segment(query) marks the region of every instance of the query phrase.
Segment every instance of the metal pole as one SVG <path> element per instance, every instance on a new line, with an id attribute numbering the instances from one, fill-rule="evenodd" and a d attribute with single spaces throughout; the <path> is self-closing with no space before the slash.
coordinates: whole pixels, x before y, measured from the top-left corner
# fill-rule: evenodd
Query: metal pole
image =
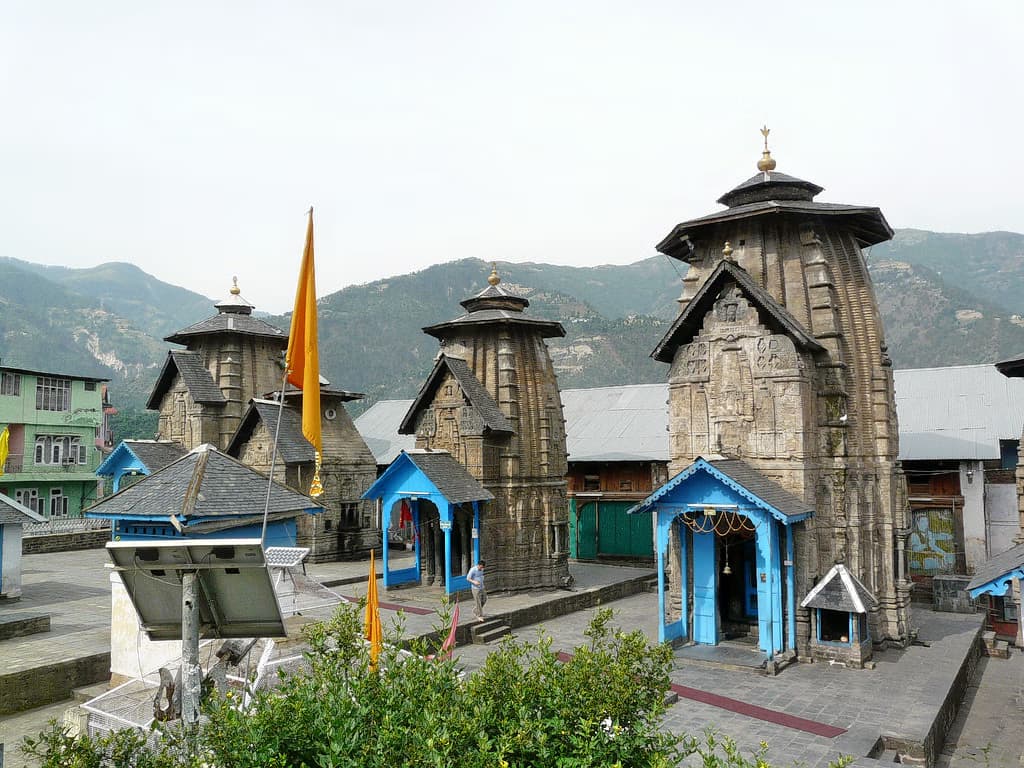
<path id="1" fill-rule="evenodd" d="M 186 726 L 194 726 L 199 722 L 202 674 L 199 662 L 199 644 L 200 616 L 198 600 L 198 577 L 196 571 L 183 571 L 182 576 L 182 719 Z"/>

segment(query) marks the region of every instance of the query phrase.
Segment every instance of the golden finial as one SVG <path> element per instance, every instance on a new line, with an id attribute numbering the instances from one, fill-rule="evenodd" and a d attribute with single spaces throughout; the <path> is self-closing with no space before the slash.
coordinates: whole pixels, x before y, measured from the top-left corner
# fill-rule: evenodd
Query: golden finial
<path id="1" fill-rule="evenodd" d="M 240 290 L 238 286 L 237 280 L 237 276 L 233 276 L 232 281 L 233 279 L 233 285 L 229 292 L 233 295 L 236 296 L 240 295 Z"/>
<path id="2" fill-rule="evenodd" d="M 776 161 L 771 156 L 768 146 L 768 136 L 771 130 L 765 125 L 760 131 L 764 138 L 764 149 L 762 154 L 762 158 L 758 161 L 757 166 L 758 170 L 766 174 L 772 171 L 776 168 Z"/>
<path id="3" fill-rule="evenodd" d="M 730 241 L 725 241 L 723 250 L 722 251 L 723 257 L 727 260 L 731 261 L 731 258 L 733 251 Z"/>
<path id="4" fill-rule="evenodd" d="M 488 283 L 492 286 L 497 286 L 500 282 L 500 278 L 497 271 L 496 263 L 492 262 L 492 271 L 488 279 Z"/>

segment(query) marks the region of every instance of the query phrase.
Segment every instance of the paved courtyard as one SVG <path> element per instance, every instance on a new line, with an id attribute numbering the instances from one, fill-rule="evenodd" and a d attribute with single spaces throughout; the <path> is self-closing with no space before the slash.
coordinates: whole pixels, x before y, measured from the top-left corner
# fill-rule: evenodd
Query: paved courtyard
<path id="1" fill-rule="evenodd" d="M 665 726 L 676 733 L 698 733 L 709 725 L 734 737 L 748 752 L 767 740 L 773 765 L 823 766 L 840 754 L 863 755 L 881 734 L 924 735 L 949 684 L 951 675 L 978 628 L 981 618 L 915 610 L 914 622 L 926 644 L 880 654 L 876 670 L 854 670 L 817 663 L 792 666 L 773 679 L 748 670 L 713 668 L 678 655 L 671 679 L 682 696 L 666 715 Z M 109 644 L 109 584 L 103 551 L 26 556 L 25 600 L 0 610 L 53 613 L 52 633 L 0 642 L 0 660 L 22 665 Z M 1024 728 L 1020 728 L 1024 698 L 1024 656 L 1018 653 L 1008 660 L 983 660 L 939 766 L 1020 766 L 1024 747 Z M 406 631 L 413 635 L 429 631 L 438 623 L 434 611 L 440 598 L 434 590 L 408 589 L 381 593 L 385 623 L 403 606 Z M 517 628 L 517 637 L 532 638 L 541 631 L 553 636 L 556 648 L 568 652 L 585 641 L 584 632 L 596 608 L 547 619 L 542 625 Z M 5 768 L 17 768 L 25 763 L 10 748 L 25 734 L 36 732 L 52 717 L 58 717 L 70 702 L 0 719 L 0 741 L 8 744 Z M 621 627 L 639 629 L 656 638 L 656 594 L 643 593 L 609 603 Z M 365 592 L 366 563 L 311 564 L 309 571 L 348 597 L 357 598 Z M 573 565 L 579 591 L 598 588 L 614 581 L 645 576 L 646 570 L 597 565 Z M 491 616 L 512 612 L 568 594 L 561 591 L 493 595 L 488 607 Z M 458 659 L 470 670 L 480 665 L 488 652 L 488 646 L 466 645 L 457 648 Z M 794 726 L 796 717 L 844 733 L 829 737 Z M 874 767 L 882 763 L 862 758 L 854 764 Z M 761 706 L 769 717 L 757 715 L 758 710 L 734 704 Z"/>

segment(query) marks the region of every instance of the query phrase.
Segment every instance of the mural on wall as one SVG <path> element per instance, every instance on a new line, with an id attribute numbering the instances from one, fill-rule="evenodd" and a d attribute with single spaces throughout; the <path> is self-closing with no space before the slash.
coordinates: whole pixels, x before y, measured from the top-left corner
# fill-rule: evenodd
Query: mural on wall
<path id="1" fill-rule="evenodd" d="M 913 509 L 913 527 L 909 537 L 909 561 L 911 574 L 928 576 L 954 572 L 956 559 L 953 511 L 948 508 Z"/>

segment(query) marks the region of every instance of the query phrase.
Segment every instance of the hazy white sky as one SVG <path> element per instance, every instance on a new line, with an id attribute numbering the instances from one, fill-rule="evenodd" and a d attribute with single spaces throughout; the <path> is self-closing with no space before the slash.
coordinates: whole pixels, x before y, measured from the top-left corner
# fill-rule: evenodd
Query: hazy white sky
<path id="1" fill-rule="evenodd" d="M 316 207 L 318 294 L 463 257 L 585 265 L 631 262 L 654 254 L 654 245 L 679 221 L 714 211 L 716 197 L 755 172 L 765 121 L 779 169 L 826 187 L 818 200 L 879 205 L 893 226 L 964 232 L 1024 229 L 1020 181 L 1024 165 L 1024 2 L 1017 0 L 786 2 L 439 1 L 203 2 L 3 0 L 0 11 L 0 255 L 72 267 L 126 260 L 167 281 L 220 299 L 236 273 L 245 296 L 262 310 L 283 311 L 292 304 L 308 205 Z"/>

